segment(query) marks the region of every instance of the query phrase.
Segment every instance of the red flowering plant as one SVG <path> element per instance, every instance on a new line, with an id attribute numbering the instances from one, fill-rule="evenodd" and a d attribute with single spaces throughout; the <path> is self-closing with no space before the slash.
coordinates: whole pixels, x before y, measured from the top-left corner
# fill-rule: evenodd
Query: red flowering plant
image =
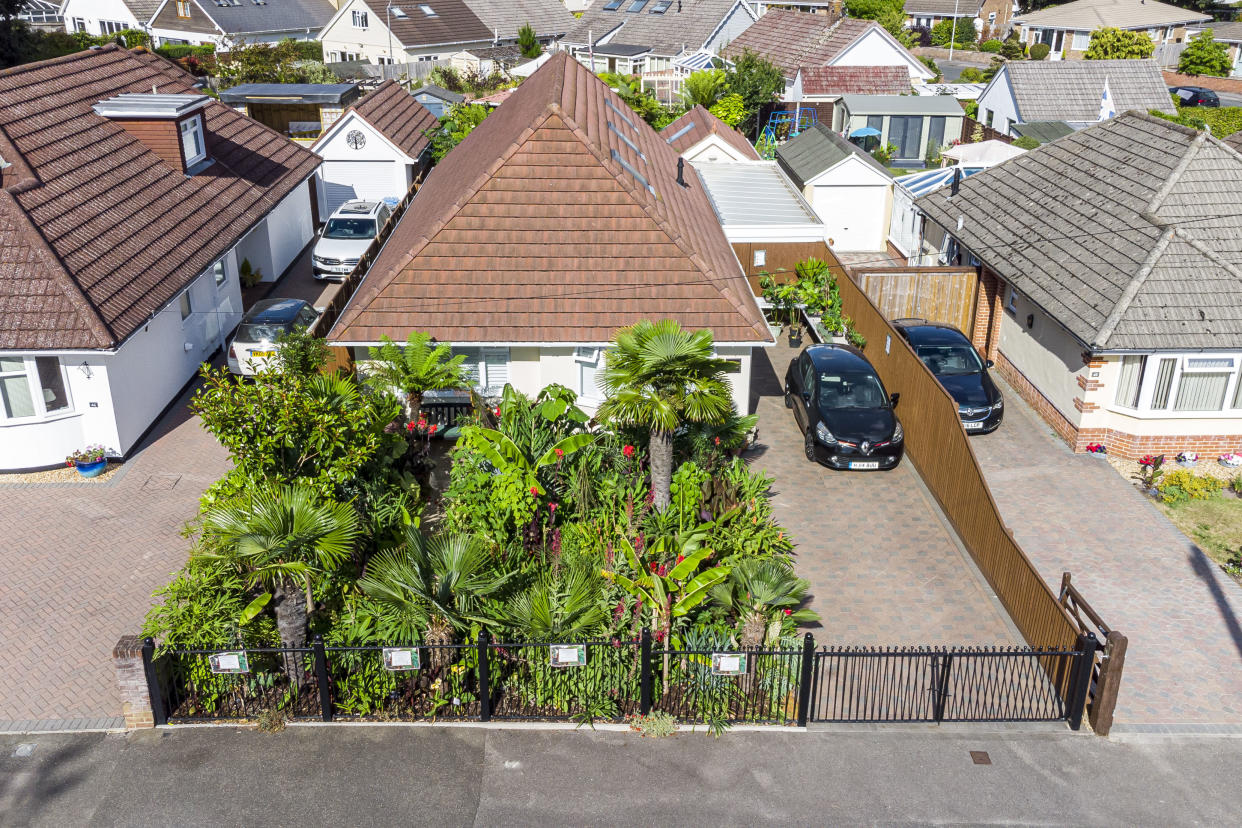
<path id="1" fill-rule="evenodd" d="M 1102 455 L 1108 453 L 1105 445 L 1101 443 L 1088 443 L 1086 447 L 1086 452 L 1088 453 Z"/>
<path id="2" fill-rule="evenodd" d="M 1132 475 L 1132 479 L 1136 480 L 1143 489 L 1150 490 L 1158 487 L 1160 481 L 1165 473 L 1163 469 L 1166 460 L 1165 455 L 1146 455 L 1139 460 L 1139 469 L 1136 474 Z"/>

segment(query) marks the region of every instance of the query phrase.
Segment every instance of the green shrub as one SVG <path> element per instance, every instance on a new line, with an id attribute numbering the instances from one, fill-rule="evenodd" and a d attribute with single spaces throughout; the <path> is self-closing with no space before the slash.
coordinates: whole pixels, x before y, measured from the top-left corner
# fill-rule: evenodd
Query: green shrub
<path id="1" fill-rule="evenodd" d="M 995 39 L 990 39 L 980 44 L 979 51 L 990 53 L 1000 53 L 1003 45 L 1002 41 Z"/>
<path id="2" fill-rule="evenodd" d="M 1219 496 L 1225 484 L 1223 480 L 1209 476 L 1199 476 L 1187 469 L 1179 469 L 1165 475 L 1159 487 L 1162 501 L 1173 506 L 1193 500 L 1207 500 Z"/>
<path id="3" fill-rule="evenodd" d="M 961 83 L 980 83 L 985 82 L 985 77 L 983 71 L 974 67 L 967 67 L 960 72 L 959 79 Z"/>
<path id="4" fill-rule="evenodd" d="M 977 34 L 972 23 L 967 20 L 959 20 L 954 27 L 953 19 L 946 19 L 933 26 L 930 33 L 932 46 L 947 47 L 951 39 L 955 41 L 955 47 L 959 48 L 976 45 Z"/>
<path id="5" fill-rule="evenodd" d="M 1049 56 L 1051 49 L 1048 44 L 1041 43 L 1037 43 L 1030 46 L 1029 51 L 1029 57 L 1033 60 L 1044 60 Z"/>
<path id="6" fill-rule="evenodd" d="M 1003 43 L 1000 52 L 1001 56 L 1009 60 L 1019 60 L 1024 58 L 1025 54 L 1024 46 L 1018 38 L 1016 30 L 1008 36 Z"/>
<path id="7" fill-rule="evenodd" d="M 171 60 L 177 61 L 192 55 L 202 57 L 213 55 L 215 50 L 214 45 L 168 44 L 155 49 L 156 53 Z"/>
<path id="8" fill-rule="evenodd" d="M 1032 150 L 1040 146 L 1040 142 L 1036 139 L 1030 136 L 1022 136 L 1013 141 L 1013 146 L 1027 150 Z"/>

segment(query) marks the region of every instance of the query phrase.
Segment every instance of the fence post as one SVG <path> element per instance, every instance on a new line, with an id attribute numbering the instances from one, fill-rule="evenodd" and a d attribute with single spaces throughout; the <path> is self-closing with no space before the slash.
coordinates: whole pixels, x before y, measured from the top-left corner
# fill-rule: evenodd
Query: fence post
<path id="1" fill-rule="evenodd" d="M 1096 650 L 1098 642 L 1094 634 L 1088 631 L 1078 637 L 1076 648 L 1078 652 L 1074 657 L 1075 665 L 1072 675 L 1072 681 L 1066 719 L 1071 729 L 1075 731 L 1080 729 L 1089 694 Z"/>
<path id="2" fill-rule="evenodd" d="M 814 666 L 815 644 L 812 634 L 808 632 L 804 636 L 803 648 L 801 656 L 801 663 L 797 713 L 797 725 L 802 728 L 807 726 Z"/>
<path id="3" fill-rule="evenodd" d="M 142 660 L 151 703 L 153 724 L 158 726 L 167 724 L 167 709 L 162 689 L 154 661 L 155 644 L 152 638 L 148 637 L 144 639 L 142 650 Z"/>
<path id="4" fill-rule="evenodd" d="M 322 722 L 331 722 L 333 714 L 325 647 L 321 634 L 316 634 L 313 643 L 313 650 Z"/>
<path id="5" fill-rule="evenodd" d="M 641 632 L 640 659 L 640 713 L 645 716 L 650 713 L 653 705 L 652 692 L 653 683 L 652 668 L 652 642 L 650 630 L 644 626 Z"/>
<path id="6" fill-rule="evenodd" d="M 480 722 L 489 722 L 491 717 L 490 682 L 490 666 L 489 661 L 490 635 L 485 627 L 480 631 L 477 644 L 478 652 L 478 666 L 477 670 L 479 687 L 480 715 Z"/>
<path id="7" fill-rule="evenodd" d="M 938 666 L 938 672 L 934 669 L 933 673 L 935 685 L 936 698 L 934 704 L 934 719 L 937 724 L 941 724 L 943 720 L 946 702 L 948 697 L 948 688 L 953 659 L 952 654 L 946 654 L 942 656 L 934 656 L 934 666 Z"/>
<path id="8" fill-rule="evenodd" d="M 1114 630 L 1107 634 L 1097 687 L 1090 705 L 1090 723 L 1097 735 L 1107 736 L 1111 727 L 1129 640 L 1122 634 Z"/>

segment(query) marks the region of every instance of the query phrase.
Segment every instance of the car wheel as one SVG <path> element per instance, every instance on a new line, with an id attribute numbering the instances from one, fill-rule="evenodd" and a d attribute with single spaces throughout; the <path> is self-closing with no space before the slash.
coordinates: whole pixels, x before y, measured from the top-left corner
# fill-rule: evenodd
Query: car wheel
<path id="1" fill-rule="evenodd" d="M 815 454 L 814 441 L 814 436 L 809 430 L 805 436 L 804 449 L 807 459 L 812 462 L 817 462 Z"/>
<path id="2" fill-rule="evenodd" d="M 786 389 L 784 395 L 784 404 L 787 409 L 791 409 L 794 407 L 792 395 L 788 389 Z"/>

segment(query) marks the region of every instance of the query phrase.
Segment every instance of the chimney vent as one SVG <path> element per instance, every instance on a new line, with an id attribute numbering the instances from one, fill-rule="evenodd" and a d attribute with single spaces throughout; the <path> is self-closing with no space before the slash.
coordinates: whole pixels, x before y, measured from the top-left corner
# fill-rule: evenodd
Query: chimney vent
<path id="1" fill-rule="evenodd" d="M 951 186 L 951 196 L 955 196 L 959 193 L 961 180 L 961 168 L 955 166 Z"/>
<path id="2" fill-rule="evenodd" d="M 688 187 L 684 177 L 684 173 L 685 159 L 678 157 L 677 178 L 677 184 L 683 187 Z"/>

